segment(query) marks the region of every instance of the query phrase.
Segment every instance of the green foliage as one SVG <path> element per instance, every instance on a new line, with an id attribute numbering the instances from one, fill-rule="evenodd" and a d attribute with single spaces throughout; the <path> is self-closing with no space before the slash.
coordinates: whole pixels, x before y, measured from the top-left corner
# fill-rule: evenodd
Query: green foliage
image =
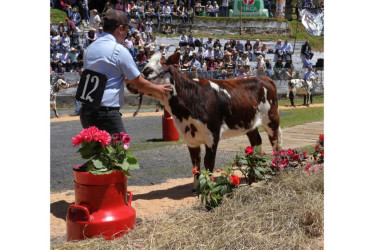
<path id="1" fill-rule="evenodd" d="M 50 9 L 50 21 L 52 24 L 57 25 L 61 22 L 64 22 L 65 24 L 65 19 L 67 16 L 65 12 L 61 10 L 55 9 Z"/>
<path id="2" fill-rule="evenodd" d="M 234 189 L 239 183 L 239 177 L 233 174 L 233 170 L 229 167 L 227 170 L 223 171 L 219 177 L 215 178 L 212 175 L 209 171 L 202 171 L 199 177 L 198 182 L 197 193 L 200 197 L 201 194 L 201 201 L 205 206 L 209 210 L 213 208 L 218 206 L 221 202 L 224 196 L 232 193 Z"/>
<path id="3" fill-rule="evenodd" d="M 299 109 L 279 110 L 279 114 L 281 118 L 281 127 L 289 127 L 297 125 L 304 124 L 309 122 L 320 121 L 324 119 L 324 107 L 313 107 L 311 108 Z"/>

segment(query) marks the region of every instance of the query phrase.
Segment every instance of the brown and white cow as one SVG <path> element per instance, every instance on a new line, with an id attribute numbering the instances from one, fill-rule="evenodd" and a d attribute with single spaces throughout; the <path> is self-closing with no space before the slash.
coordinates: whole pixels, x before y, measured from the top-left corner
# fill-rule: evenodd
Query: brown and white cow
<path id="1" fill-rule="evenodd" d="M 162 84 L 171 83 L 173 90 L 166 98 L 160 101 L 173 118 L 175 126 L 187 145 L 189 150 L 193 166 L 199 170 L 201 161 L 200 145 L 205 144 L 205 153 L 204 164 L 206 169 L 213 172 L 218 143 L 221 138 L 246 134 L 249 139 L 251 146 L 257 146 L 263 144 L 257 128 L 262 124 L 265 129 L 274 150 L 281 150 L 281 131 L 278 111 L 277 92 L 274 82 L 268 77 L 264 76 L 234 79 L 219 80 L 211 79 L 200 79 L 192 80 L 179 71 L 174 65 L 178 63 L 180 54 L 176 53 L 170 56 L 167 60 L 161 57 L 160 53 L 156 53 L 144 68 L 143 73 L 145 78 L 156 84 Z"/>

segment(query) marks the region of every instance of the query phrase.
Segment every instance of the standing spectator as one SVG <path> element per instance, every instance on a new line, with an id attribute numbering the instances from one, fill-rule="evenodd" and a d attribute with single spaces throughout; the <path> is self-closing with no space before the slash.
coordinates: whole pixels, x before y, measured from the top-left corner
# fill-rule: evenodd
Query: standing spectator
<path id="1" fill-rule="evenodd" d="M 83 19 L 83 24 L 86 26 L 90 25 L 89 24 L 89 13 L 88 4 L 88 0 L 79 0 L 79 8 L 81 15 L 81 16 Z"/>
<path id="2" fill-rule="evenodd" d="M 293 60 L 292 59 L 293 49 L 291 44 L 289 44 L 287 40 L 285 40 L 283 45 L 281 49 L 282 49 L 283 53 L 283 60 L 285 60 L 285 61 L 289 59 Z"/>
<path id="3" fill-rule="evenodd" d="M 99 14 L 98 16 L 98 11 L 95 9 L 91 10 L 90 12 L 89 27 L 91 27 L 95 29 L 96 31 L 100 25 L 101 20 Z"/>
<path id="4" fill-rule="evenodd" d="M 117 3 L 115 5 L 115 9 L 118 10 L 124 11 L 124 5 L 122 1 L 123 0 L 117 0 Z"/>
<path id="5" fill-rule="evenodd" d="M 73 9 L 72 13 L 71 18 L 76 27 L 78 27 L 81 23 L 81 16 L 77 10 L 77 8 L 73 8 Z"/>
<path id="6" fill-rule="evenodd" d="M 61 39 L 60 35 L 58 35 L 56 30 L 54 30 L 52 35 L 50 39 L 50 47 L 51 55 L 57 48 L 57 51 L 60 51 L 61 45 Z"/>
<path id="7" fill-rule="evenodd" d="M 224 17 L 228 17 L 228 11 L 229 7 L 228 2 L 230 0 L 224 0 L 222 1 L 221 10 L 221 16 Z"/>
<path id="8" fill-rule="evenodd" d="M 95 28 L 91 27 L 89 30 L 89 32 L 87 32 L 86 37 L 86 42 L 87 46 L 88 46 L 95 41 L 96 41 L 97 37 L 96 34 L 95 30 L 96 32 Z"/>
<path id="9" fill-rule="evenodd" d="M 271 9 L 271 1 L 269 0 L 264 0 L 264 6 L 268 11 L 270 19 L 271 18 L 273 18 L 273 15 Z"/>
<path id="10" fill-rule="evenodd" d="M 295 6 L 295 13 L 297 18 L 295 19 L 298 20 L 299 20 L 299 9 L 303 8 L 301 6 L 301 4 L 299 0 Z"/>
<path id="11" fill-rule="evenodd" d="M 281 39 L 278 39 L 277 42 L 274 47 L 274 52 L 277 56 L 277 59 L 280 58 L 284 59 L 283 58 L 283 52 L 282 48 Z"/>
<path id="12" fill-rule="evenodd" d="M 169 18 L 170 24 L 172 23 L 172 15 L 170 5 L 169 7 L 168 2 L 166 2 L 162 9 L 162 15 L 161 13 L 162 21 L 164 24 L 165 22 L 165 17 Z"/>
<path id="13" fill-rule="evenodd" d="M 281 56 L 280 58 L 279 56 L 278 59 L 276 63 L 274 65 L 273 69 L 275 77 L 280 80 L 284 79 L 284 66 L 282 60 Z"/>
<path id="14" fill-rule="evenodd" d="M 73 21 L 66 17 L 65 20 L 67 24 L 67 31 L 69 35 L 71 35 L 76 31 L 76 27 Z"/>
<path id="15" fill-rule="evenodd" d="M 186 36 L 186 32 L 184 31 L 183 30 L 182 34 L 179 39 L 179 46 L 183 47 L 186 46 L 187 46 L 188 42 L 188 37 Z"/>
<path id="16" fill-rule="evenodd" d="M 64 31 L 63 36 L 61 40 L 61 49 L 66 51 L 66 50 L 70 49 L 70 38 L 67 34 L 67 32 L 65 32 Z"/>
<path id="17" fill-rule="evenodd" d="M 312 59 L 314 55 L 314 54 L 311 50 L 311 48 L 309 42 L 310 41 L 306 41 L 302 46 L 301 50 L 301 54 L 305 56 L 309 55 L 311 57 L 308 59 Z"/>

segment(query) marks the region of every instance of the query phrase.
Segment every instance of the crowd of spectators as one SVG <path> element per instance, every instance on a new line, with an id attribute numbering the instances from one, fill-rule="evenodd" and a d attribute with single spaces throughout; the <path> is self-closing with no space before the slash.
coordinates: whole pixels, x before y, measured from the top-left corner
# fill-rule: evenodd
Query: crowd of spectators
<path id="1" fill-rule="evenodd" d="M 259 38 L 253 41 L 249 40 L 244 41 L 232 39 L 223 44 L 218 39 L 214 39 L 212 35 L 203 44 L 201 39 L 194 37 L 192 33 L 183 32 L 179 39 L 179 43 L 174 45 L 166 45 L 158 42 L 157 37 L 152 33 L 153 17 L 159 22 L 173 21 L 173 13 L 177 12 L 184 22 L 189 22 L 191 17 L 188 13 L 192 6 L 180 1 L 170 7 L 167 1 L 163 3 L 146 1 L 146 3 L 129 1 L 127 6 L 120 0 L 113 4 L 106 2 L 102 15 L 95 9 L 88 10 L 87 1 L 76 1 L 62 0 L 61 5 L 66 14 L 65 23 L 61 22 L 56 28 L 51 22 L 50 34 L 51 68 L 58 76 L 70 71 L 80 71 L 83 66 L 83 59 L 84 49 L 99 38 L 102 33 L 102 16 L 112 9 L 123 10 L 129 15 L 130 27 L 128 35 L 123 44 L 130 52 L 139 68 L 141 70 L 155 52 L 160 52 L 164 57 L 174 46 L 173 52 L 178 50 L 181 54 L 179 68 L 183 71 L 207 72 L 218 71 L 223 76 L 225 72 L 232 71 L 236 76 L 249 75 L 256 68 L 258 74 L 263 74 L 278 79 L 293 77 L 294 69 L 292 62 L 293 49 L 291 44 L 286 41 L 278 40 L 273 49 L 268 47 L 266 42 L 260 43 Z M 311 60 L 314 55 L 308 41 L 302 46 L 301 53 L 303 57 L 303 67 L 314 66 Z M 78 34 L 80 26 L 88 29 L 83 43 L 81 45 Z M 212 4 L 213 8 L 203 10 L 214 16 L 218 15 L 217 4 L 214 0 Z M 274 66 L 266 55 L 274 53 Z M 223 0 L 222 5 L 229 5 L 229 1 Z M 249 62 L 257 62 L 255 67 Z M 195 4 L 202 6 L 199 0 Z M 212 3 L 207 0 L 206 6 Z M 188 11 L 184 16 L 184 10 Z M 197 13 L 200 8 L 196 8 Z"/>

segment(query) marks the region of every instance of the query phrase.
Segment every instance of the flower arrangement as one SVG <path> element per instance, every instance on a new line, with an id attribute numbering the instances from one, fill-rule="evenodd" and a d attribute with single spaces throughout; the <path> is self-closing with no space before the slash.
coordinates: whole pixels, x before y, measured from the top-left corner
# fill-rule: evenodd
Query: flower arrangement
<path id="1" fill-rule="evenodd" d="M 239 186 L 240 181 L 240 177 L 234 174 L 232 168 L 229 168 L 223 171 L 217 170 L 217 172 L 221 172 L 221 176 L 214 178 L 209 171 L 202 171 L 199 177 L 198 181 L 197 194 L 200 195 L 201 193 L 201 201 L 205 206 L 209 210 L 219 205 L 226 194 L 231 194 L 236 187 Z M 199 173 L 195 167 L 192 173 L 195 174 Z"/>
<path id="2" fill-rule="evenodd" d="M 286 150 L 276 151 L 272 152 L 272 154 L 274 157 L 272 161 L 271 167 L 276 171 L 279 171 L 283 169 L 285 170 L 289 170 L 294 169 L 299 166 L 306 162 L 307 156 L 307 150 L 302 153 L 296 150 L 290 149 Z"/>
<path id="3" fill-rule="evenodd" d="M 313 157 L 316 163 L 319 164 L 324 163 L 324 134 L 320 134 L 319 136 L 319 140 L 317 140 L 317 145 L 316 143 L 314 154 L 313 152 Z"/>
<path id="4" fill-rule="evenodd" d="M 266 179 L 264 180 L 270 179 L 272 174 L 274 174 L 272 170 L 269 166 L 270 162 L 265 156 L 265 152 L 255 147 L 248 146 L 245 150 L 240 147 L 241 154 L 237 155 L 236 156 L 232 166 L 236 165 L 242 173 L 249 185 L 253 183 L 253 182 L 257 182 Z"/>
<path id="5" fill-rule="evenodd" d="M 122 132 L 118 134 L 114 134 L 111 136 L 108 132 L 101 130 L 94 126 L 84 129 L 74 137 L 72 139 L 73 146 L 83 145 L 78 151 L 83 159 L 89 160 L 77 169 L 77 171 L 89 172 L 96 175 L 101 174 L 107 174 L 120 169 L 125 176 L 130 176 L 129 170 L 139 169 L 139 165 L 133 154 L 128 150 L 129 148 L 130 136 Z"/>

